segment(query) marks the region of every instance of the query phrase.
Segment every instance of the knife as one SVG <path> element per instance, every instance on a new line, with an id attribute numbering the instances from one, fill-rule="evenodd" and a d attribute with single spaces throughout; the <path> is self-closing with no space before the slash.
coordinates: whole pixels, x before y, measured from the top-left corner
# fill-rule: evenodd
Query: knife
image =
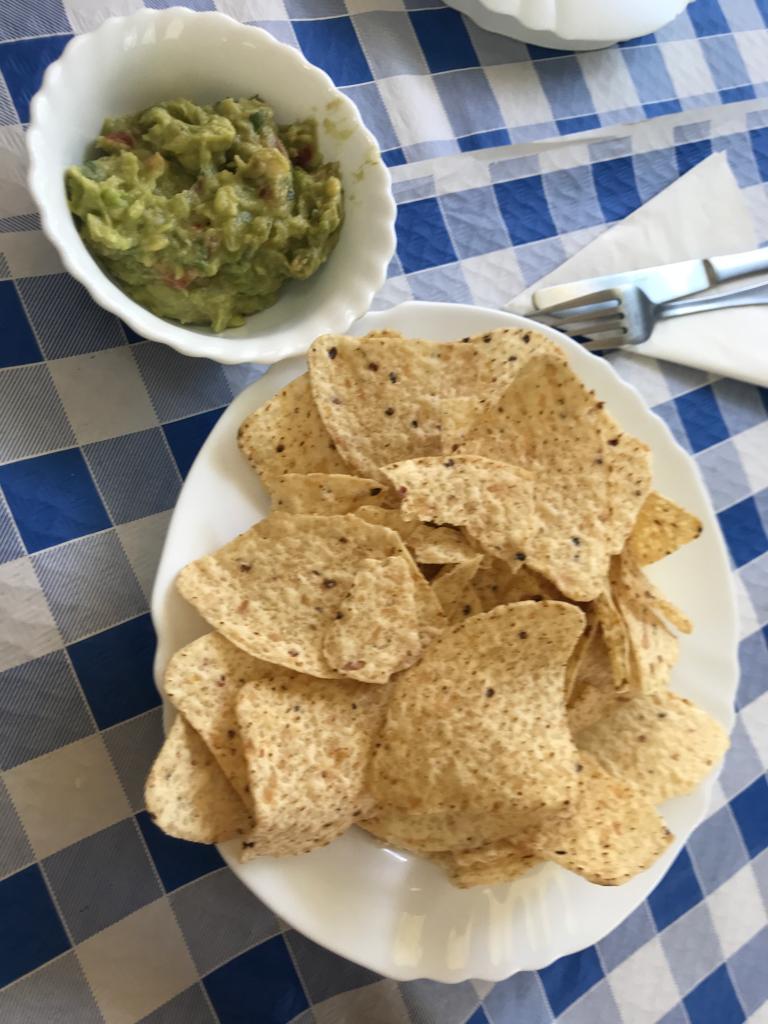
<path id="1" fill-rule="evenodd" d="M 768 247 L 747 252 L 709 258 L 688 260 L 670 264 L 589 278 L 569 283 L 541 288 L 531 296 L 534 309 L 541 310 L 560 303 L 569 302 L 588 294 L 618 285 L 628 284 L 639 286 L 653 303 L 663 303 L 697 293 L 725 282 L 753 274 L 768 271 Z"/>

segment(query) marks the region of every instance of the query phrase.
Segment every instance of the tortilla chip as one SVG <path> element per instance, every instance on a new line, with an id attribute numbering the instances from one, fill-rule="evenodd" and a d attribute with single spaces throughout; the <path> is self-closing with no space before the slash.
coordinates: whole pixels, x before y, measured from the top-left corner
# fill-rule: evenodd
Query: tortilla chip
<path id="1" fill-rule="evenodd" d="M 651 802 L 631 782 L 616 778 L 604 770 L 596 759 L 582 751 L 581 760 L 582 767 L 580 793 L 573 816 L 544 826 L 534 840 L 533 849 L 539 855 L 599 885 L 619 885 L 645 870 L 663 853 L 673 837 Z"/>
<path id="2" fill-rule="evenodd" d="M 605 464 L 608 469 L 608 516 L 604 523 L 606 546 L 610 552 L 616 553 L 622 550 L 635 524 L 640 510 L 650 491 L 652 474 L 650 448 L 634 436 L 622 432 L 619 426 L 608 415 L 604 413 L 603 433 L 608 445 L 604 449 Z"/>
<path id="3" fill-rule="evenodd" d="M 649 452 L 643 444 L 618 432 L 614 421 L 563 360 L 539 353 L 520 370 L 497 403 L 487 406 L 456 453 L 474 452 L 530 471 L 533 476 L 536 529 L 526 542 L 527 565 L 551 580 L 566 597 L 577 601 L 594 600 L 604 588 L 611 555 L 621 550 L 649 486 Z M 623 455 L 629 455 L 628 470 L 623 469 Z"/>
<path id="4" fill-rule="evenodd" d="M 468 870 L 473 870 L 491 867 L 507 860 L 521 860 L 531 852 L 532 838 L 538 830 L 539 826 L 533 826 L 517 832 L 512 836 L 479 847 L 466 849 L 455 849 L 450 851 L 456 866 Z"/>
<path id="5" fill-rule="evenodd" d="M 648 800 L 655 804 L 672 797 L 691 792 L 721 758 L 729 745 L 728 736 L 719 724 L 705 712 L 687 700 L 669 691 L 624 698 L 613 705 L 604 716 L 576 735 L 577 747 L 594 755 L 605 770 L 636 785 Z"/>
<path id="6" fill-rule="evenodd" d="M 525 820 L 512 814 L 490 815 L 484 811 L 465 810 L 457 811 L 441 811 L 425 814 L 409 814 L 396 809 L 377 807 L 374 815 L 358 823 L 361 827 L 389 845 L 418 854 L 429 854 L 450 849 L 469 849 L 485 845 L 519 826 Z"/>
<path id="7" fill-rule="evenodd" d="M 647 606 L 665 618 L 682 633 L 689 634 L 693 631 L 693 626 L 689 618 L 671 602 L 665 598 L 657 586 L 653 584 L 628 552 L 625 552 L 614 560 L 614 567 L 619 568 L 618 577 L 623 598 L 639 605 Z"/>
<path id="8" fill-rule="evenodd" d="M 533 509 L 534 482 L 528 473 L 505 464 L 474 455 L 456 457 L 420 458 L 387 466 L 382 471 L 402 498 L 401 511 L 404 518 L 432 522 L 447 523 L 465 529 L 470 539 L 488 553 L 514 564 L 521 561 L 530 538 L 538 529 L 538 521 Z"/>
<path id="9" fill-rule="evenodd" d="M 512 880 L 541 860 L 549 860 L 599 885 L 621 884 L 651 865 L 672 840 L 671 834 L 651 803 L 630 783 L 616 778 L 605 772 L 590 754 L 582 752 L 580 758 L 579 793 L 569 813 L 551 817 L 541 824 L 513 837 L 472 850 L 460 850 L 451 852 L 448 869 L 456 884 L 465 886 Z"/>
<path id="10" fill-rule="evenodd" d="M 517 830 L 514 834 L 484 845 L 471 848 L 458 848 L 447 852 L 445 868 L 452 882 L 460 888 L 511 881 L 539 863 L 541 859 L 533 852 L 533 839 L 542 825 L 534 824 Z"/>
<path id="11" fill-rule="evenodd" d="M 653 806 L 631 783 L 618 779 L 606 772 L 590 754 L 582 752 L 579 793 L 571 813 L 553 816 L 538 826 L 506 839 L 477 848 L 430 855 L 444 867 L 453 883 L 463 888 L 507 882 L 519 877 L 542 860 L 552 861 L 596 884 L 605 885 L 621 884 L 650 866 L 671 842 L 671 834 Z"/>
<path id="12" fill-rule="evenodd" d="M 355 514 L 367 522 L 387 527 L 398 533 L 418 563 L 442 565 L 458 563 L 474 557 L 477 552 L 469 540 L 459 531 L 449 526 L 440 526 L 405 520 L 399 510 L 365 505 L 355 510 Z"/>
<path id="13" fill-rule="evenodd" d="M 364 505 L 380 506 L 397 503 L 395 496 L 378 481 L 344 474 L 309 473 L 305 474 L 287 473 L 281 477 L 273 480 L 270 487 L 274 509 L 294 514 L 347 514 Z"/>
<path id="14" fill-rule="evenodd" d="M 579 665 L 569 698 L 567 712 L 569 726 L 573 735 L 605 714 L 617 698 L 617 694 L 610 657 L 601 628 L 596 626 L 586 647 Z"/>
<path id="15" fill-rule="evenodd" d="M 398 509 L 381 507 L 367 503 L 355 509 L 354 514 L 365 521 L 374 525 L 384 527 L 395 531 L 406 544 L 412 530 L 413 524 L 406 522 Z M 385 485 L 382 490 L 389 490 Z"/>
<path id="16" fill-rule="evenodd" d="M 608 589 L 598 597 L 593 606 L 611 664 L 614 688 L 621 693 L 629 688 L 634 678 L 632 665 L 630 644 L 627 626 L 616 604 L 612 590 Z"/>
<path id="17" fill-rule="evenodd" d="M 380 466 L 409 458 L 441 454 L 442 402 L 447 398 L 498 393 L 532 354 L 540 349 L 556 353 L 560 350 L 545 336 L 527 329 L 501 329 L 451 344 L 411 339 L 325 335 L 315 340 L 308 353 L 312 389 L 321 417 L 344 459 L 362 475 L 377 477 Z"/>
<path id="18" fill-rule="evenodd" d="M 474 558 L 477 553 L 475 546 L 462 532 L 451 527 L 418 522 L 411 522 L 407 545 L 412 552 L 415 560 L 420 563 L 436 565 L 457 564 Z"/>
<path id="19" fill-rule="evenodd" d="M 263 665 L 262 674 L 241 688 L 237 701 L 237 716 L 245 750 L 256 828 L 243 844 L 241 860 L 261 855 L 276 856 L 301 853 L 328 843 L 346 830 L 361 815 L 370 811 L 370 802 L 365 790 L 365 778 L 371 752 L 383 720 L 389 689 L 346 680 L 321 680 L 271 665 Z"/>
<path id="20" fill-rule="evenodd" d="M 147 779 L 145 793 L 147 811 L 155 824 L 170 836 L 198 843 L 217 843 L 248 834 L 253 824 L 244 804 L 227 780 L 217 762 L 202 740 L 179 713 L 174 721 Z"/>
<path id="21" fill-rule="evenodd" d="M 433 642 L 419 663 L 396 678 L 384 728 L 371 770 L 371 792 L 380 807 L 415 814 L 442 812 L 485 812 L 501 830 L 512 820 L 556 812 L 571 799 L 576 783 L 576 755 L 566 723 L 563 684 L 566 662 L 584 626 L 584 614 L 576 607 L 556 602 L 526 603 L 504 606 L 451 627 Z"/>
<path id="22" fill-rule="evenodd" d="M 578 685 L 570 703 L 567 708 L 567 716 L 569 727 L 573 736 L 599 719 L 606 713 L 617 698 L 615 693 L 606 692 L 605 688 L 587 681 Z"/>
<path id="23" fill-rule="evenodd" d="M 454 624 L 462 621 L 469 616 L 482 613 L 483 608 L 478 594 L 473 587 L 472 580 L 482 560 L 483 555 L 476 555 L 474 558 L 455 565 L 444 566 L 432 582 L 432 588 L 439 601 L 449 623 Z"/>
<path id="24" fill-rule="evenodd" d="M 214 756 L 227 779 L 246 804 L 250 803 L 246 769 L 235 709 L 236 700 L 241 687 L 261 669 L 259 662 L 233 645 L 218 633 L 209 633 L 178 651 L 171 659 L 165 673 L 164 686 L 167 697 L 193 728 Z"/>
<path id="25" fill-rule="evenodd" d="M 217 551 L 183 568 L 176 581 L 180 592 L 212 626 L 238 647 L 257 658 L 323 678 L 339 677 L 322 653 L 323 636 L 348 591 L 362 560 L 369 558 L 383 559 L 400 554 L 408 562 L 416 590 L 419 630 L 426 641 L 444 626 L 444 617 L 435 597 L 395 532 L 366 523 L 356 516 L 304 516 L 275 512 Z"/>
<path id="26" fill-rule="evenodd" d="M 380 328 L 380 329 L 368 332 L 363 336 L 361 336 L 361 340 L 368 341 L 375 338 L 384 339 L 404 339 L 404 335 L 398 330 L 390 328 Z"/>
<path id="27" fill-rule="evenodd" d="M 700 536 L 702 529 L 701 521 L 671 500 L 655 492 L 651 492 L 647 497 L 639 512 L 636 522 L 627 542 L 627 551 L 640 566 L 657 561 L 671 554 L 680 547 Z"/>
<path id="28" fill-rule="evenodd" d="M 241 450 L 251 465 L 259 474 L 268 490 L 272 480 L 287 472 L 302 473 L 346 474 L 348 470 L 323 424 L 313 400 L 308 375 L 304 373 L 248 417 L 239 428 L 237 440 Z"/>
<path id="29" fill-rule="evenodd" d="M 657 605 L 654 601 L 650 585 L 640 570 L 622 556 L 613 560 L 611 572 L 612 595 L 617 609 L 626 628 L 630 659 L 629 685 L 633 690 L 648 693 L 664 688 L 668 684 L 672 670 L 679 656 L 679 642 L 656 613 Z"/>
<path id="30" fill-rule="evenodd" d="M 597 615 L 592 605 L 585 608 L 586 624 L 584 630 L 579 638 L 566 666 L 565 681 L 565 698 L 567 703 L 573 694 L 582 665 L 593 643 L 598 630 Z"/>
<path id="31" fill-rule="evenodd" d="M 674 603 L 663 597 L 658 589 L 655 585 L 651 584 L 647 588 L 652 594 L 655 607 L 658 612 L 669 622 L 682 633 L 689 634 L 693 631 L 693 622 Z M 643 578 L 647 586 L 651 582 L 643 575 Z"/>
<path id="32" fill-rule="evenodd" d="M 449 853 L 442 856 L 438 862 L 443 866 L 452 884 L 461 889 L 510 883 L 521 877 L 541 862 L 541 858 L 532 852 L 521 853 L 511 850 L 491 863 L 472 866 L 459 864 L 455 856 Z"/>
<path id="33" fill-rule="evenodd" d="M 323 654 L 330 665 L 343 675 L 368 683 L 386 683 L 393 673 L 409 667 L 420 657 L 423 639 L 419 636 L 416 592 L 409 564 L 400 555 L 380 560 L 366 559 L 361 562 L 348 593 L 340 605 L 335 617 L 327 626 L 323 641 Z"/>
<path id="34" fill-rule="evenodd" d="M 441 409 L 442 415 L 441 445 L 443 454 L 451 455 L 470 442 L 475 422 L 485 413 L 488 406 L 493 404 L 490 395 L 476 395 L 447 398 L 443 401 Z M 466 451 L 475 451 L 474 447 L 468 445 Z M 481 448 L 475 454 L 483 454 Z"/>
<path id="35" fill-rule="evenodd" d="M 515 563 L 515 567 L 508 563 L 486 555 L 473 580 L 473 585 L 480 597 L 485 612 L 501 604 L 515 603 L 520 601 L 565 600 L 557 588 L 542 576 L 529 569 L 523 562 Z M 516 568 L 517 563 L 522 567 Z"/>

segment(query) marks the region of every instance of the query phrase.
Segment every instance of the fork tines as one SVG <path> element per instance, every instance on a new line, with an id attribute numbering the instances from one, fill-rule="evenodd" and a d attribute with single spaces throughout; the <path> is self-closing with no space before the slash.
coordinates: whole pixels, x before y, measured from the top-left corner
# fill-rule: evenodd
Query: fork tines
<path id="1" fill-rule="evenodd" d="M 585 295 L 529 314 L 529 318 L 557 329 L 575 338 L 592 338 L 596 347 L 615 347 L 627 332 L 624 322 L 625 317 L 621 307 L 621 298 L 612 290 L 604 290 Z"/>

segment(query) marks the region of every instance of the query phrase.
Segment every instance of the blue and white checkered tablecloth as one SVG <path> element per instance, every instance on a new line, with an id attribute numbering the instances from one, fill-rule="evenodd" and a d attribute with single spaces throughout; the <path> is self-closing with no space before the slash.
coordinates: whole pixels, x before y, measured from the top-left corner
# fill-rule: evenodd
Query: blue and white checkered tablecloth
<path id="1" fill-rule="evenodd" d="M 185 6 L 200 10 L 218 10 L 267 29 L 279 39 L 302 49 L 310 60 L 326 70 L 358 106 L 377 138 L 389 166 L 491 146 L 555 137 L 614 124 L 631 123 L 655 116 L 768 96 L 768 0 L 697 0 L 676 20 L 657 33 L 600 52 L 568 54 L 523 44 L 483 31 L 437 0 L 215 0 L 190 0 Z M 110 14 L 127 14 L 141 6 L 140 0 L 3 0 L 0 10 L 0 125 L 16 126 L 28 118 L 28 104 L 48 63 L 57 57 L 73 32 L 89 31 Z M 173 0 L 148 0 L 146 7 L 167 8 Z"/>
<path id="2" fill-rule="evenodd" d="M 23 122 L 42 71 L 72 33 L 139 6 L 139 0 L 4 1 L 0 6 L 0 424 L 0 1017 L 3 1024 L 241 1024 L 551 1024 L 731 1024 L 768 1022 L 768 396 L 752 386 L 621 353 L 611 358 L 697 459 L 729 545 L 740 607 L 742 668 L 736 729 L 710 814 L 650 899 L 597 946 L 494 986 L 476 981 L 448 987 L 425 981 L 397 984 L 327 953 L 281 923 L 239 884 L 214 850 L 168 839 L 153 827 L 143 807 L 142 781 L 161 740 L 161 716 L 151 671 L 154 641 L 147 605 L 155 564 L 182 479 L 222 409 L 260 370 L 189 360 L 136 336 L 94 304 L 62 270 L 42 235 L 24 183 Z M 599 53 L 557 56 L 483 33 L 433 0 L 217 0 L 219 9 L 264 26 L 326 68 L 360 106 L 392 165 L 398 206 L 398 252 L 378 307 L 412 297 L 500 305 L 714 151 L 725 151 L 751 207 L 760 241 L 768 242 L 768 5 L 765 0 L 699 0 L 659 35 Z M 569 135 L 598 127 L 600 136 Z"/>

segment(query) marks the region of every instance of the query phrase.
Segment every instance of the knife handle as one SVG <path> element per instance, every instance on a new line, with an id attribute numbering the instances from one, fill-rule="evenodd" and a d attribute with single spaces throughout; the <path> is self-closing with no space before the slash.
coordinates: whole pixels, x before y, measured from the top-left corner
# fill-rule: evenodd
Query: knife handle
<path id="1" fill-rule="evenodd" d="M 694 298 L 657 306 L 657 319 L 667 319 L 678 316 L 709 311 L 719 309 L 743 306 L 768 304 L 768 284 L 762 284 L 753 287 L 705 299 L 698 299 Z"/>
<path id="2" fill-rule="evenodd" d="M 762 248 L 746 252 L 715 257 L 704 260 L 712 280 L 712 284 L 720 284 L 744 276 L 760 272 L 768 271 L 768 248 Z"/>

